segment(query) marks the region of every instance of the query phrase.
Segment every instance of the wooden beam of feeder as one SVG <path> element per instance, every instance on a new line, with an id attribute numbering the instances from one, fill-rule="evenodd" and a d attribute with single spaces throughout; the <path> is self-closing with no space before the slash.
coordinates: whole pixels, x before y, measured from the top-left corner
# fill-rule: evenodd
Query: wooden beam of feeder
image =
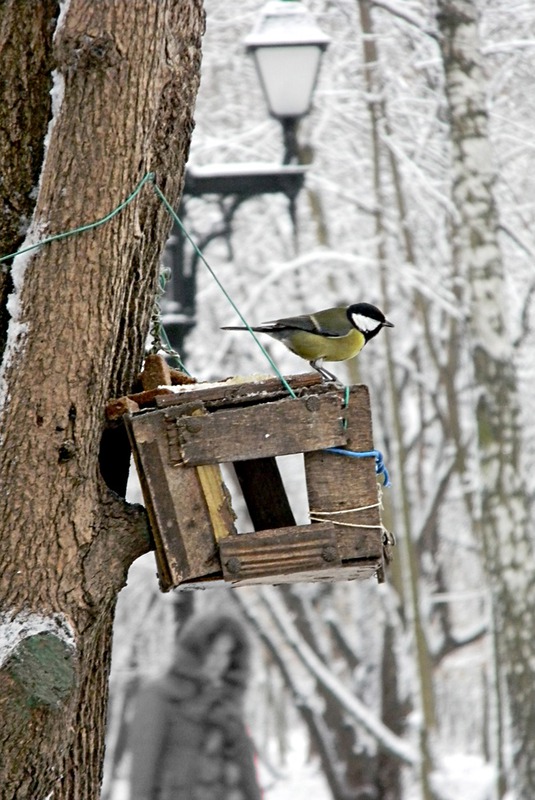
<path id="1" fill-rule="evenodd" d="M 246 461 L 235 461 L 234 467 L 254 529 L 260 531 L 274 528 L 294 526 L 295 520 L 275 458 L 263 458 Z"/>
<path id="2" fill-rule="evenodd" d="M 200 482 L 213 528 L 214 540 L 219 541 L 234 531 L 234 516 L 231 510 L 230 497 L 222 478 L 220 469 L 218 465 L 203 465 L 195 468 Z"/>
<path id="3" fill-rule="evenodd" d="M 322 520 L 313 524 L 323 524 L 330 521 L 337 525 L 340 556 L 343 563 L 358 558 L 362 542 L 363 530 L 368 531 L 369 544 L 373 543 L 378 565 L 379 579 L 382 575 L 383 548 L 380 509 L 378 505 L 377 482 L 374 457 L 354 458 L 322 451 L 305 453 L 304 459 L 311 520 Z M 368 390 L 360 393 L 357 404 L 351 395 L 346 411 L 348 423 L 347 449 L 363 452 L 373 449 L 372 426 Z"/>
<path id="4" fill-rule="evenodd" d="M 381 566 L 381 554 L 377 552 L 375 531 L 360 530 L 360 548 L 351 564 L 342 565 L 339 549 L 338 530 L 328 522 L 311 526 L 297 526 L 229 537 L 220 543 L 220 555 L 224 578 L 236 585 L 306 581 L 364 578 L 371 577 Z"/>
<path id="5" fill-rule="evenodd" d="M 172 465 L 170 459 L 164 418 L 159 411 L 134 416 L 126 420 L 155 542 L 161 589 L 165 591 L 187 579 L 206 576 L 220 571 L 217 550 L 216 539 L 233 530 L 233 514 L 228 496 L 225 490 L 218 467 L 207 467 L 200 470 Z"/>
<path id="6" fill-rule="evenodd" d="M 159 408 L 164 408 L 199 399 L 204 402 L 219 401 L 232 405 L 248 402 L 251 398 L 255 401 L 282 398 L 289 394 L 279 378 L 271 377 L 266 377 L 255 381 L 247 380 L 240 382 L 235 379 L 214 384 L 197 384 L 195 388 L 190 388 L 181 392 L 175 393 L 171 396 L 158 398 L 156 403 Z M 317 390 L 321 393 L 328 390 L 317 372 L 286 376 L 286 380 L 294 391 L 299 392 L 303 390 Z"/>
<path id="7" fill-rule="evenodd" d="M 331 526 L 319 526 L 294 526 L 287 528 L 280 528 L 253 534 L 244 534 L 232 537 L 220 543 L 220 556 L 225 580 L 243 579 L 283 573 L 291 574 L 301 571 L 311 571 L 340 565 L 340 559 L 337 550 L 336 535 Z"/>
<path id="8" fill-rule="evenodd" d="M 192 466 L 201 464 L 233 462 L 297 453 L 346 444 L 347 435 L 343 425 L 344 415 L 339 394 L 329 393 L 322 396 L 314 395 L 296 399 L 290 398 L 243 408 L 222 409 L 204 416 L 187 417 L 181 415 L 176 421 L 176 434 L 184 463 Z"/>

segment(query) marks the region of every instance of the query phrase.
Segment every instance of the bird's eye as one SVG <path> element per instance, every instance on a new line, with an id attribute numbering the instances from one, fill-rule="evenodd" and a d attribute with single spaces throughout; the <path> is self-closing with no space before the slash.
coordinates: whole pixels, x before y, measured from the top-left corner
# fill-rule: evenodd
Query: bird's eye
<path id="1" fill-rule="evenodd" d="M 365 333 L 370 332 L 376 329 L 381 324 L 378 320 L 364 315 L 358 314 L 351 314 L 352 321 L 356 328 Z"/>

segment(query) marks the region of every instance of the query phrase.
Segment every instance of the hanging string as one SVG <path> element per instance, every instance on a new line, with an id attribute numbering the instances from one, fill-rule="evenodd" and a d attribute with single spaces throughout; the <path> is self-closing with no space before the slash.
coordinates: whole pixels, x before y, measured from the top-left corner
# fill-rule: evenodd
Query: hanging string
<path id="1" fill-rule="evenodd" d="M 296 397 L 295 393 L 280 371 L 275 363 L 237 307 L 210 265 L 186 229 L 170 203 L 156 183 L 154 173 L 148 171 L 129 196 L 107 215 L 98 220 L 46 238 L 37 243 L 1 257 L 0 263 L 14 257 L 31 251 L 51 242 L 60 240 L 98 227 L 108 222 L 133 201 L 147 182 L 151 182 L 156 193 L 165 206 L 171 216 L 187 238 L 240 319 L 243 323 L 285 388 L 292 397 Z M 166 337 L 165 331 L 162 336 Z"/>
<path id="2" fill-rule="evenodd" d="M 315 510 L 310 510 L 310 522 L 328 522 L 334 525 L 346 527 L 379 529 L 383 530 L 384 526 L 381 524 L 362 524 L 332 519 L 332 517 L 346 514 L 350 514 L 368 510 L 381 507 L 381 502 L 359 507 L 327 511 Z"/>
<path id="3" fill-rule="evenodd" d="M 349 405 L 350 391 L 350 386 L 345 386 L 344 398 L 342 404 L 342 409 L 346 409 Z M 348 426 L 348 421 L 346 416 L 344 416 L 342 425 L 345 431 Z"/>
<path id="4" fill-rule="evenodd" d="M 102 218 L 98 220 L 75 228 L 71 230 L 53 235 L 35 244 L 4 256 L 0 258 L 0 263 L 18 255 L 24 254 L 51 242 L 63 239 L 98 227 L 108 222 L 113 218 L 132 202 L 139 193 L 144 185 L 150 181 L 154 183 L 155 176 L 153 172 L 148 172 L 141 180 L 129 196 L 119 205 L 108 214 Z"/>

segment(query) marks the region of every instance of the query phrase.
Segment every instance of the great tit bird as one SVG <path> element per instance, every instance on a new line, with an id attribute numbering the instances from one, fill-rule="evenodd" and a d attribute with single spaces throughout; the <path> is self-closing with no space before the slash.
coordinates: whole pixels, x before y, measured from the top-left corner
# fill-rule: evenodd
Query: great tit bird
<path id="1" fill-rule="evenodd" d="M 393 323 L 389 322 L 378 308 L 368 303 L 358 303 L 343 307 L 330 308 L 311 314 L 279 319 L 256 326 L 251 326 L 253 331 L 267 334 L 284 344 L 288 349 L 309 362 L 311 367 L 318 371 L 324 380 L 337 382 L 337 378 L 322 366 L 324 361 L 334 362 L 347 360 L 358 354 L 367 342 L 379 333 L 382 327 L 394 327 Z M 242 326 L 226 326 L 223 330 L 248 330 Z"/>

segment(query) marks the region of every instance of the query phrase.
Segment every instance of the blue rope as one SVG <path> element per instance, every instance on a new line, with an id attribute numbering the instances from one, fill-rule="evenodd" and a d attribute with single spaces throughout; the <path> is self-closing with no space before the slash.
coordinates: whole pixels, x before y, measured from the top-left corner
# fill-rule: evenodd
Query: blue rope
<path id="1" fill-rule="evenodd" d="M 357 452 L 335 447 L 325 448 L 325 452 L 328 452 L 355 458 L 374 457 L 376 462 L 376 475 L 383 475 L 383 485 L 390 488 L 391 484 L 389 477 L 389 474 L 385 465 L 382 453 L 377 450 L 373 450 L 361 452 Z"/>

